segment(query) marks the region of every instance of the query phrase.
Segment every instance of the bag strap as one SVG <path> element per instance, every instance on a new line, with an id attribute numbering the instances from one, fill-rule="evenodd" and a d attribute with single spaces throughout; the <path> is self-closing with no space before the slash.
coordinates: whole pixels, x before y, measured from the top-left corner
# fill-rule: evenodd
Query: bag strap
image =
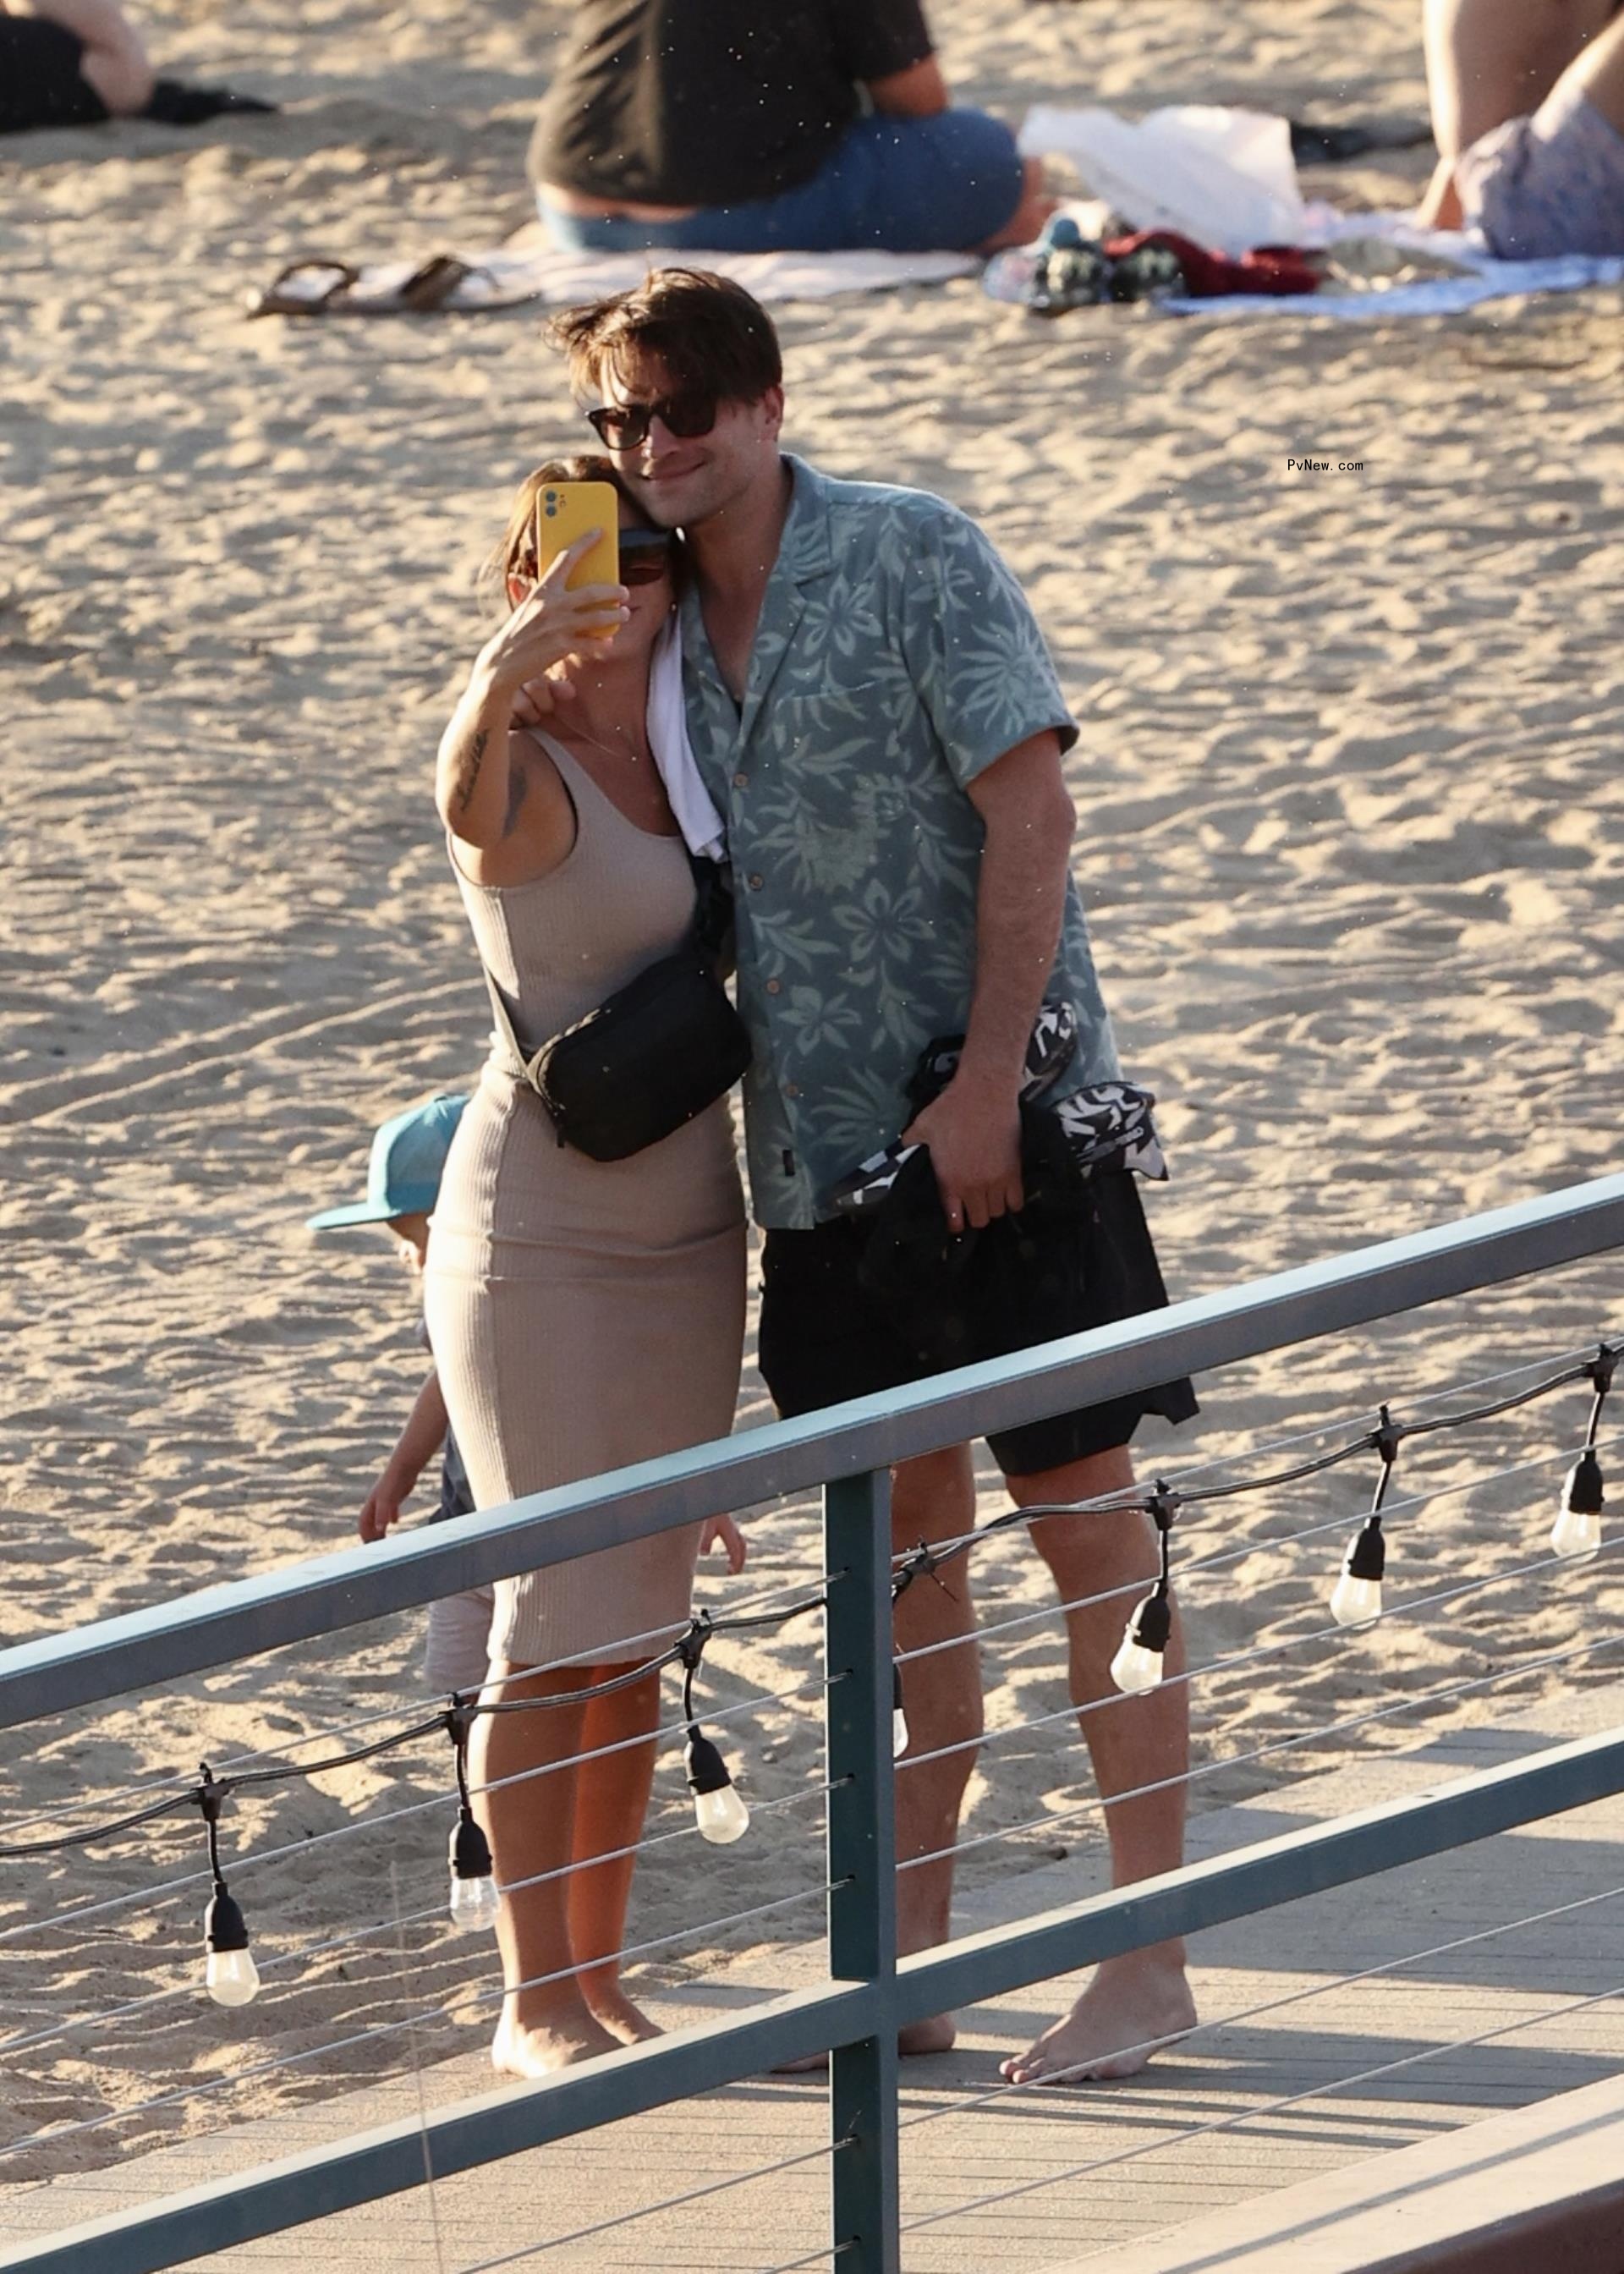
<path id="1" fill-rule="evenodd" d="M 538 1096 L 542 1095 L 538 1076 L 538 1065 L 547 1045 L 544 1043 L 537 1051 L 527 1057 L 519 1042 L 503 995 L 488 968 L 481 957 L 481 969 L 492 1010 L 499 1040 L 506 1045 L 509 1060 L 506 1071 L 523 1081 Z"/>

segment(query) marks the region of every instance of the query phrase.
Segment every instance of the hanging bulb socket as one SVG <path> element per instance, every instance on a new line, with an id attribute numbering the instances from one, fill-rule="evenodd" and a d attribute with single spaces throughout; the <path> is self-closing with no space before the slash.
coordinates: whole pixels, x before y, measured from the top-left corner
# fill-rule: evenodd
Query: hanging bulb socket
<path id="1" fill-rule="evenodd" d="M 892 1755 L 894 1758 L 899 1758 L 906 1752 L 910 1741 L 910 1734 L 906 1716 L 902 1673 L 900 1663 L 893 1660 Z"/>
<path id="2" fill-rule="evenodd" d="M 686 1781 L 694 1797 L 696 1825 L 702 1837 L 712 1844 L 731 1845 L 745 1834 L 749 1823 L 748 1810 L 736 1790 L 719 1751 L 695 1724 L 690 1724 L 685 1756 Z"/>
<path id="3" fill-rule="evenodd" d="M 493 1927 L 500 1911 L 500 1897 L 493 1874 L 493 1864 L 488 1840 L 465 1803 L 451 1832 L 448 1857 L 450 1874 L 449 1911 L 453 1925 L 462 1931 L 477 1931 Z"/>

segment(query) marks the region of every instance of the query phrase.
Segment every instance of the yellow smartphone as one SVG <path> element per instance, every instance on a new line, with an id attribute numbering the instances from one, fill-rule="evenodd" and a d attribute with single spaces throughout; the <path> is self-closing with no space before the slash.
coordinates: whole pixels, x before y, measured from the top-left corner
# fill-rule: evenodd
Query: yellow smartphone
<path id="1" fill-rule="evenodd" d="M 559 555 L 595 528 L 603 534 L 570 573 L 567 585 L 573 590 L 593 584 L 617 585 L 620 582 L 618 536 L 619 495 L 613 485 L 605 481 L 591 480 L 547 485 L 538 494 L 535 510 L 536 552 L 538 578 Z"/>

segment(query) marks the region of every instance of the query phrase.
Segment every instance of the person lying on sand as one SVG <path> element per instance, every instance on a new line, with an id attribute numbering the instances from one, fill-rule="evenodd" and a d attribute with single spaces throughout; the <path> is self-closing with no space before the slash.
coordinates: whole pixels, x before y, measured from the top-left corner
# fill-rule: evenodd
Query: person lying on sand
<path id="1" fill-rule="evenodd" d="M 1054 203 L 1041 195 L 1040 169 L 1022 161 L 1009 128 L 979 110 L 953 108 L 918 0 L 582 0 L 568 50 L 541 112 L 530 158 L 543 217 L 560 248 L 611 251 L 673 247 L 732 251 L 856 249 L 990 251 L 1034 239 Z"/>
<path id="2" fill-rule="evenodd" d="M 155 76 L 139 34 L 113 0 L 0 0 L 0 134 L 31 129 L 102 124 L 113 117 L 142 116 L 177 124 L 193 124 L 225 111 L 268 111 L 274 106 L 222 89 L 194 88 Z"/>
<path id="3" fill-rule="evenodd" d="M 1575 255 L 1624 256 L 1624 8 L 1620 0 L 1425 0 L 1425 36 L 1433 126 L 1440 159 L 1418 217 L 1430 227 L 1480 229 L 1492 254 L 1510 260 Z"/>

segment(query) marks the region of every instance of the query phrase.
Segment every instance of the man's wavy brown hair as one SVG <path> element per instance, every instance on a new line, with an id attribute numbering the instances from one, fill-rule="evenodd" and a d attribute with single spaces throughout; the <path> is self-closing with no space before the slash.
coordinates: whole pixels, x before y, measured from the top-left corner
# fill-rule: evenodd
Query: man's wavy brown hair
<path id="1" fill-rule="evenodd" d="M 560 316 L 549 327 L 549 338 L 568 357 L 571 386 L 583 402 L 601 396 L 605 373 L 620 370 L 628 353 L 656 358 L 665 365 L 674 390 L 701 392 L 720 401 L 754 402 L 783 380 L 782 356 L 776 331 L 765 310 L 741 285 L 713 273 L 673 267 L 651 271 L 641 286 Z"/>

